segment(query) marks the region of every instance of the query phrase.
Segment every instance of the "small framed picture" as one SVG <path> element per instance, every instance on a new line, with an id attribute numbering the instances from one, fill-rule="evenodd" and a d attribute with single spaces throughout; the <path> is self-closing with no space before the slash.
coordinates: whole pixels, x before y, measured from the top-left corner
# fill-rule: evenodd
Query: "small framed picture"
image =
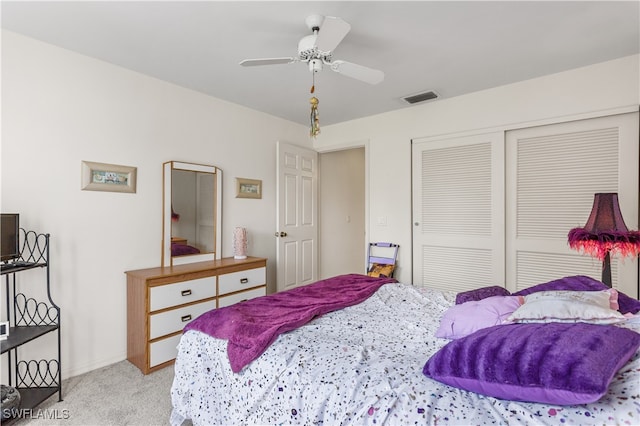
<path id="1" fill-rule="evenodd" d="M 236 178 L 236 198 L 247 198 L 262 199 L 262 180 L 257 180 L 240 178 Z"/>
<path id="2" fill-rule="evenodd" d="M 136 193 L 136 176 L 137 168 L 135 167 L 93 162 L 86 161 L 82 161 L 82 190 L 119 192 Z"/>

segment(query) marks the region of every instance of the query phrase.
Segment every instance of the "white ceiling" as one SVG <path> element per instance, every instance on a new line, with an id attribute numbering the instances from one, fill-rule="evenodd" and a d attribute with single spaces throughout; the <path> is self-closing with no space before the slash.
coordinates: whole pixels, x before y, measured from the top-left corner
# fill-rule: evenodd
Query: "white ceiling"
<path id="1" fill-rule="evenodd" d="M 325 69 L 315 76 L 321 126 L 412 106 L 401 101 L 402 97 L 428 90 L 435 90 L 442 99 L 639 53 L 640 49 L 640 2 L 552 1 L 407 1 L 282 1 L 190 1 L 105 1 L 99 2 L 77 1 L 3 1 L 1 6 L 2 27 L 6 29 L 226 100 L 306 125 L 309 119 L 309 101 L 312 76 L 304 63 L 241 68 L 237 63 L 246 58 L 296 56 L 298 40 L 309 33 L 304 20 L 310 14 L 337 16 L 351 24 L 351 31 L 334 51 L 334 57 L 384 71 L 386 75 L 382 84 L 372 86 Z"/>

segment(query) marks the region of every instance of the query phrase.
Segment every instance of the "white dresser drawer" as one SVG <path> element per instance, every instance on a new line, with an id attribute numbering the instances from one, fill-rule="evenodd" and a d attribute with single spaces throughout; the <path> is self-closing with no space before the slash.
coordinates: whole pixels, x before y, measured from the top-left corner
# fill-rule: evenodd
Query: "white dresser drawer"
<path id="1" fill-rule="evenodd" d="M 178 352 L 177 347 L 182 334 L 179 334 L 150 344 L 150 368 L 176 358 Z"/>
<path id="2" fill-rule="evenodd" d="M 150 315 L 150 326 L 149 330 L 150 334 L 149 339 L 154 339 L 158 337 L 182 330 L 187 323 L 208 311 L 216 308 L 216 300 L 209 301 L 155 314 Z"/>
<path id="3" fill-rule="evenodd" d="M 216 296 L 216 276 L 185 281 L 177 283 L 151 287 L 150 290 L 150 311 L 155 311 L 166 308 L 200 300 Z"/>
<path id="4" fill-rule="evenodd" d="M 220 308 L 228 306 L 242 301 L 247 300 L 266 295 L 266 286 L 264 287 L 255 289 L 227 296 L 221 297 L 218 300 L 218 307 Z"/>
<path id="5" fill-rule="evenodd" d="M 266 284 L 266 267 L 261 267 L 237 272 L 220 275 L 218 278 L 220 295 L 238 291 Z"/>

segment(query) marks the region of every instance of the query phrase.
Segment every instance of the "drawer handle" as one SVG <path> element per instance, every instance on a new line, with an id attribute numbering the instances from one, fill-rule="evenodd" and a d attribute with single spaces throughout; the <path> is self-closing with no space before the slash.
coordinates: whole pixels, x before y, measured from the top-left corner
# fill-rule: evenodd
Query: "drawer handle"
<path id="1" fill-rule="evenodd" d="M 191 317 L 190 313 L 189 315 L 185 315 L 181 317 L 181 321 L 184 322 L 190 321 L 192 317 Z"/>
<path id="2" fill-rule="evenodd" d="M 240 278 L 240 283 L 243 284 L 245 284 L 249 282 L 248 278 L 242 278 L 241 280 Z"/>
<path id="3" fill-rule="evenodd" d="M 189 289 L 185 290 L 182 290 L 181 293 L 182 296 L 188 296 L 192 294 L 192 291 Z"/>

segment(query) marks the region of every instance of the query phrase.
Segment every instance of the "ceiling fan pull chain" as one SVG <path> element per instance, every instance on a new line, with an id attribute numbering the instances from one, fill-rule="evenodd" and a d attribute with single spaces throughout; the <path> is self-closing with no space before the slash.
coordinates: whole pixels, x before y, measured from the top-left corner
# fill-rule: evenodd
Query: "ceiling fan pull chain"
<path id="1" fill-rule="evenodd" d="M 320 132 L 319 119 L 317 108 L 319 101 L 315 96 L 310 99 L 311 108 L 310 121 L 311 121 L 310 136 L 315 138 Z"/>
<path id="2" fill-rule="evenodd" d="M 315 91 L 315 72 L 312 72 L 312 85 L 311 87 L 310 92 L 312 95 Z"/>

